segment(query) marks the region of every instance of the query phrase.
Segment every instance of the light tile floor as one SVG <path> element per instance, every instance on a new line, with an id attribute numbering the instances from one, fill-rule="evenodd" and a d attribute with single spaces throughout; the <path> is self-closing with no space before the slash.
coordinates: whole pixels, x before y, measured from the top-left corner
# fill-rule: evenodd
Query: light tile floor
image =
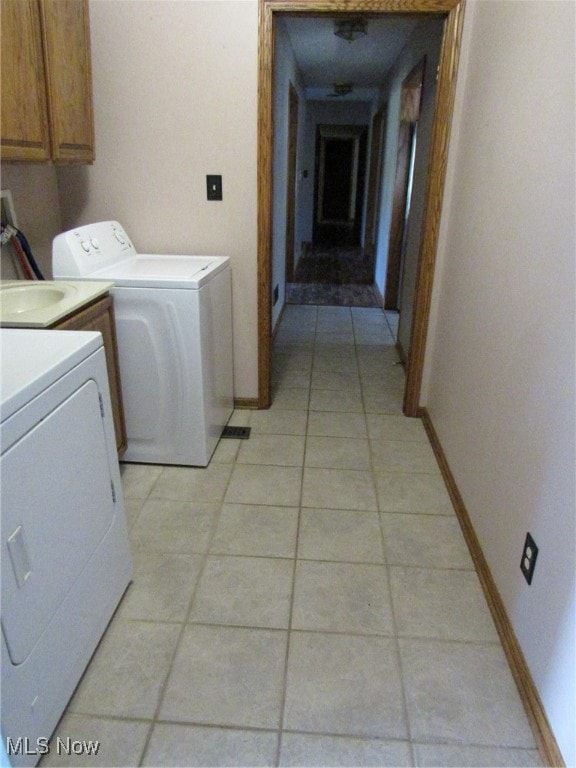
<path id="1" fill-rule="evenodd" d="M 274 346 L 274 402 L 269 411 L 236 411 L 231 422 L 253 428 L 249 441 L 222 440 L 208 469 L 123 465 L 123 482 L 136 575 L 58 727 L 58 735 L 102 741 L 98 757 L 75 758 L 68 764 L 119 766 L 539 766 L 540 758 L 451 504 L 421 422 L 401 415 L 404 370 L 398 364 L 388 317 L 378 309 L 287 306 Z M 42 764 L 66 764 L 53 753 Z"/>

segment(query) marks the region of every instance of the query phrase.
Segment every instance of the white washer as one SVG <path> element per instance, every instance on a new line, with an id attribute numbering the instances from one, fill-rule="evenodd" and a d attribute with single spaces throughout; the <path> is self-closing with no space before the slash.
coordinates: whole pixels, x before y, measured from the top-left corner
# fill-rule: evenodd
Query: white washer
<path id="1" fill-rule="evenodd" d="M 0 330 L 1 358 L 1 522 L 0 527 L 1 555 L 2 639 L 1 644 L 2 732 L 11 765 L 35 765 L 41 755 L 35 749 L 52 734 L 131 577 L 132 567 L 126 526 L 103 342 L 100 333 L 26 330 Z"/>
<path id="2" fill-rule="evenodd" d="M 53 242 L 53 273 L 55 279 L 106 279 L 114 282 L 113 295 L 128 445 L 121 461 L 199 466 L 207 465 L 233 410 L 233 376 L 231 278 L 229 257 L 210 256 L 138 254 L 119 222 L 106 221 L 80 227 L 58 235 Z"/>

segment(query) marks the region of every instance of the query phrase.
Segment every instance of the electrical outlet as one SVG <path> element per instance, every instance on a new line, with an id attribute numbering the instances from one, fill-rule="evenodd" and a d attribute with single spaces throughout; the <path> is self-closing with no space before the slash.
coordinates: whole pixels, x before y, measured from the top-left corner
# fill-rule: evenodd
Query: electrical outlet
<path id="1" fill-rule="evenodd" d="M 279 297 L 279 288 L 278 284 L 277 284 L 274 289 L 273 294 L 273 306 L 276 305 L 277 302 Z"/>
<path id="2" fill-rule="evenodd" d="M 521 570 L 528 584 L 531 584 L 537 557 L 539 551 L 530 533 L 527 533 L 520 565 Z"/>

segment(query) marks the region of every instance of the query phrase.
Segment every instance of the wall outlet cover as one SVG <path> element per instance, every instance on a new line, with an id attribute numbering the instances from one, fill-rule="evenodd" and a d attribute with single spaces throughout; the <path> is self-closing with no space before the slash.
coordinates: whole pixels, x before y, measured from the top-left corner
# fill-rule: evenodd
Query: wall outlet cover
<path id="1" fill-rule="evenodd" d="M 538 553 L 538 548 L 529 531 L 526 536 L 520 567 L 523 574 L 528 584 L 531 585 Z"/>

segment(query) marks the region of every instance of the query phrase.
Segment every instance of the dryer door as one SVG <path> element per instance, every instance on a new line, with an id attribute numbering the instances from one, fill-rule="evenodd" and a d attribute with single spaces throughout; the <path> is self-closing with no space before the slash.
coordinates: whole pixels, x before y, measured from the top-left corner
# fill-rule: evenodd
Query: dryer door
<path id="1" fill-rule="evenodd" d="M 1 457 L 2 493 L 2 518 L 1 523 L 2 627 L 12 663 L 16 665 L 24 662 L 112 524 L 115 512 L 107 446 L 97 384 L 93 379 L 87 379 L 73 391 L 60 395 L 57 401 L 48 389 L 7 421 L 20 420 L 23 436 L 8 448 Z M 29 412 L 35 413 L 34 423 L 29 425 Z"/>

